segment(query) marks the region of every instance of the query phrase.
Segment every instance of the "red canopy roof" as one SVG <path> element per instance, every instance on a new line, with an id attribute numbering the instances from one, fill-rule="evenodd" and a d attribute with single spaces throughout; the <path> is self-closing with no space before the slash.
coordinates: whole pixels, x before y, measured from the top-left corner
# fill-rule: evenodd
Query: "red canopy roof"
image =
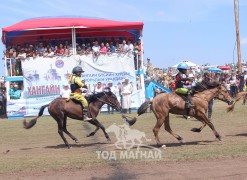
<path id="1" fill-rule="evenodd" d="M 94 35 L 94 34 L 99 36 L 99 32 L 101 32 L 102 36 L 109 36 L 112 34 L 119 34 L 119 36 L 125 36 L 130 35 L 132 30 L 139 31 L 143 29 L 143 22 L 125 22 L 109 20 L 102 19 L 84 18 L 39 18 L 33 19 L 25 20 L 10 26 L 2 29 L 2 40 L 8 37 L 13 40 L 20 39 L 27 39 L 31 36 L 38 36 L 43 33 L 51 35 L 52 33 L 56 38 L 55 32 L 59 33 L 60 32 L 64 33 L 66 30 L 66 34 L 72 32 L 64 29 L 70 29 L 73 27 L 77 29 L 76 31 L 80 33 Z M 23 32 L 21 33 L 13 33 L 15 32 Z"/>
<path id="2" fill-rule="evenodd" d="M 98 28 L 115 29 L 135 29 L 142 30 L 143 26 L 143 22 L 124 22 L 116 21 L 101 19 L 81 18 L 41 18 L 39 19 L 33 19 L 25 20 L 10 26 L 2 29 L 3 32 L 17 31 L 24 30 L 45 29 L 52 29 L 70 27 L 93 28 L 96 29 Z"/>

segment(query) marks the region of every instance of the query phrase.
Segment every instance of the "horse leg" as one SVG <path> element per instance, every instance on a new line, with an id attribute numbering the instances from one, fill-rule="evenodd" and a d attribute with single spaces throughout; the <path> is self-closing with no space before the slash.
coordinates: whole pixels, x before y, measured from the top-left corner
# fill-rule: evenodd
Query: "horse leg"
<path id="1" fill-rule="evenodd" d="M 180 143 L 184 143 L 183 138 L 182 137 L 178 135 L 173 132 L 170 126 L 169 117 L 169 113 L 168 115 L 165 119 L 164 126 L 165 130 L 168 132 L 177 139 Z"/>
<path id="2" fill-rule="evenodd" d="M 221 142 L 221 137 L 217 131 L 215 129 L 213 123 L 209 121 L 206 115 L 207 114 L 201 113 L 199 113 L 196 117 L 196 119 L 201 120 L 199 121 L 203 122 L 211 128 L 216 138 L 220 140 Z"/>
<path id="3" fill-rule="evenodd" d="M 63 140 L 66 146 L 67 146 L 70 150 L 71 146 L 67 141 L 63 134 L 63 118 L 56 117 L 52 117 L 57 121 L 58 127 L 58 132 L 61 137 Z"/>
<path id="4" fill-rule="evenodd" d="M 73 140 L 77 143 L 79 143 L 79 140 L 68 131 L 66 125 L 67 127 L 67 117 L 65 114 L 63 124 L 63 131 Z"/>
<path id="5" fill-rule="evenodd" d="M 94 120 L 88 121 L 89 122 L 97 127 L 95 131 L 89 134 L 89 135 L 93 134 L 93 135 L 98 131 L 99 127 L 103 132 L 107 140 L 107 141 L 111 141 L 111 138 L 110 140 L 109 136 L 105 130 L 105 127 L 96 119 L 92 119 Z M 88 135 L 87 137 L 89 137 Z"/>
<path id="6" fill-rule="evenodd" d="M 95 127 L 96 125 L 96 127 L 95 131 L 92 132 L 87 135 L 87 137 L 94 136 L 95 134 L 99 129 L 98 125 L 97 124 L 94 120 L 93 118 L 92 120 L 88 121 L 90 123 L 94 125 Z"/>
<path id="7" fill-rule="evenodd" d="M 157 118 L 157 120 L 156 124 L 153 129 L 153 131 L 157 145 L 158 147 L 162 147 L 163 145 L 163 143 L 162 145 L 159 139 L 158 134 L 158 133 L 160 129 L 160 128 L 164 122 L 163 118 Z"/>
<path id="8" fill-rule="evenodd" d="M 199 128 L 192 128 L 191 131 L 194 132 L 201 132 L 202 130 L 206 125 L 206 123 L 205 122 L 201 122 L 204 124 Z"/>

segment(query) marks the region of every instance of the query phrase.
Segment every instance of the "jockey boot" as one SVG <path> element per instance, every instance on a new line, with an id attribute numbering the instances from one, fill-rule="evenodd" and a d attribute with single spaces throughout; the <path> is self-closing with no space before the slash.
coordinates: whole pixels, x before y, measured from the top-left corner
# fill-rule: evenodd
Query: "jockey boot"
<path id="1" fill-rule="evenodd" d="M 211 120 L 212 112 L 208 111 L 208 120 L 211 121 L 212 119 Z"/>
<path id="2" fill-rule="evenodd" d="M 88 110 L 87 109 L 83 109 L 83 121 L 89 121 L 93 119 L 91 118 L 89 118 L 87 114 L 88 114 Z"/>
<path id="3" fill-rule="evenodd" d="M 186 95 L 185 108 L 188 109 L 195 106 L 194 105 L 193 103 L 192 105 L 191 99 L 191 95 L 189 94 Z"/>

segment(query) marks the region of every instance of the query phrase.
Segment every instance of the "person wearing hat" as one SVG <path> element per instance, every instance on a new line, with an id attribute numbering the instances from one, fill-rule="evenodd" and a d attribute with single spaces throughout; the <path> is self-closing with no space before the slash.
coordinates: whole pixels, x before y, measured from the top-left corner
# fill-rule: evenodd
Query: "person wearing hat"
<path id="1" fill-rule="evenodd" d="M 10 99 L 20 99 L 21 95 L 21 90 L 20 90 L 18 85 L 16 84 L 12 86 L 14 87 L 12 89 L 11 87 L 9 91 Z"/>
<path id="2" fill-rule="evenodd" d="M 63 87 L 63 88 L 60 93 L 60 97 L 65 98 L 69 98 L 71 93 L 71 89 L 70 89 L 68 84 L 64 84 Z"/>
<path id="3" fill-rule="evenodd" d="M 88 107 L 88 103 L 84 96 L 81 93 L 81 89 L 79 89 L 85 85 L 81 80 L 81 74 L 84 72 L 80 66 L 73 67 L 72 74 L 70 74 L 69 79 L 70 88 L 72 93 L 71 94 L 72 97 L 77 100 L 80 101 L 83 107 L 83 113 L 82 111 L 83 119 L 84 121 L 88 121 L 92 119 L 87 116 L 88 110 L 87 112 Z"/>
<path id="4" fill-rule="evenodd" d="M 116 95 L 118 92 L 117 88 L 114 87 L 113 84 L 112 80 L 109 80 L 108 83 L 107 87 L 110 88 L 111 92 Z M 114 114 L 114 109 L 109 105 L 107 105 L 108 114 L 110 114 L 111 111 L 111 114 Z"/>
<path id="5" fill-rule="evenodd" d="M 129 115 L 131 112 L 131 95 L 133 91 L 133 86 L 129 83 L 129 79 L 127 77 L 126 79 L 125 77 L 124 82 L 121 89 L 122 101 L 122 105 L 123 113 L 127 113 L 127 110 L 129 110 Z"/>
<path id="6" fill-rule="evenodd" d="M 209 84 L 211 81 L 211 77 L 209 72 L 204 72 L 202 81 L 200 82 L 203 84 Z M 208 117 L 209 121 L 211 121 L 212 112 L 214 99 L 211 99 L 208 104 L 208 111 L 207 109 Z"/>
<path id="7" fill-rule="evenodd" d="M 191 101 L 191 91 L 188 89 L 184 88 L 184 85 L 188 85 L 188 83 L 190 80 L 187 75 L 187 70 L 188 72 L 189 66 L 185 63 L 183 62 L 179 64 L 177 68 L 179 71 L 175 78 L 177 80 L 175 81 L 176 87 L 176 91 L 177 93 L 186 95 L 185 107 L 187 111 L 187 115 L 189 112 L 191 107 L 195 107 L 194 106 Z"/>

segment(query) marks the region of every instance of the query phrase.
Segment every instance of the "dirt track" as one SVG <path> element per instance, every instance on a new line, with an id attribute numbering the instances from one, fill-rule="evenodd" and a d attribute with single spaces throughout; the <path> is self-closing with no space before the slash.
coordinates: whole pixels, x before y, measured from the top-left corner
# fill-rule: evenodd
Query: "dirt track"
<path id="1" fill-rule="evenodd" d="M 200 161 L 162 162 L 151 163 L 145 164 L 114 164 L 107 166 L 101 167 L 97 167 L 74 170 L 55 171 L 45 172 L 24 172 L 6 175 L 0 177 L 0 179 L 26 179 L 34 180 L 43 179 L 51 180 L 58 179 L 68 179 L 72 180 L 83 179 L 145 179 L 200 179 L 220 179 L 224 180 L 229 179 L 246 179 L 247 173 L 247 158 L 230 158 L 228 159 L 220 159 Z"/>

